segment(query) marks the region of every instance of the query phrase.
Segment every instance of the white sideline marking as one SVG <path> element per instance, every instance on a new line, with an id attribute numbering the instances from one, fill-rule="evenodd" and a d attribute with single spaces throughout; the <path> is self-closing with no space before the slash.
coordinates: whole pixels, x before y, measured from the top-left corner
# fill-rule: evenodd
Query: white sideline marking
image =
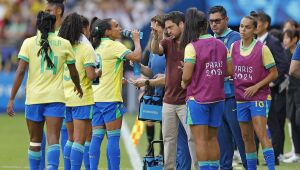
<path id="1" fill-rule="evenodd" d="M 125 121 L 124 119 L 122 122 L 121 135 L 123 139 L 125 146 L 126 149 L 132 166 L 134 169 L 135 170 L 141 170 L 142 168 L 142 161 L 140 156 L 138 152 L 136 147 L 133 144 L 130 138 L 130 132 L 128 126 Z"/>

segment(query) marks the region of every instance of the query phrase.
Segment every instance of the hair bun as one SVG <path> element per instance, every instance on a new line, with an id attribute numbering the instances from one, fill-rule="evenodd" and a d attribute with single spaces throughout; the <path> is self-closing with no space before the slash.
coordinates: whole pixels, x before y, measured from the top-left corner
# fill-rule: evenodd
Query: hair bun
<path id="1" fill-rule="evenodd" d="M 250 14 L 250 16 L 256 17 L 257 16 L 257 12 L 255 11 L 251 11 Z"/>

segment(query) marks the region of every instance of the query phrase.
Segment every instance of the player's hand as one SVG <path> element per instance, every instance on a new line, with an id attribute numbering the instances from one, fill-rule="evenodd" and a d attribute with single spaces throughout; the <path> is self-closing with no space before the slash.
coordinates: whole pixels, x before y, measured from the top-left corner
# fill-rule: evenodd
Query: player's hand
<path id="1" fill-rule="evenodd" d="M 259 87 L 255 85 L 254 85 L 252 86 L 251 86 L 245 89 L 244 97 L 247 98 L 247 97 L 251 97 L 255 95 L 259 89 Z"/>
<path id="2" fill-rule="evenodd" d="M 82 98 L 83 94 L 83 92 L 81 86 L 77 87 L 74 87 L 74 92 L 77 91 L 77 96 L 78 94 L 79 98 Z"/>
<path id="3" fill-rule="evenodd" d="M 155 40 L 159 40 L 159 41 L 164 38 L 164 31 L 165 30 L 161 29 L 161 27 L 158 22 L 154 22 L 156 23 L 151 27 L 152 31 L 152 35 Z"/>
<path id="4" fill-rule="evenodd" d="M 157 79 L 163 77 L 165 77 L 165 74 L 158 73 L 158 75 L 157 73 L 154 77 L 153 75 L 153 79 Z"/>
<path id="5" fill-rule="evenodd" d="M 126 85 L 128 83 L 127 79 L 123 77 L 122 80 L 122 85 Z"/>
<path id="6" fill-rule="evenodd" d="M 180 62 L 181 65 L 178 66 L 178 70 L 179 68 L 182 72 L 184 67 L 184 62 L 182 61 L 180 61 Z"/>
<path id="7" fill-rule="evenodd" d="M 142 87 L 146 85 L 145 84 L 146 79 L 138 79 L 136 80 L 131 80 L 131 82 L 134 86 L 138 87 Z"/>
<path id="8" fill-rule="evenodd" d="M 135 41 L 140 41 L 140 31 L 136 29 L 135 29 L 131 31 L 132 35 L 132 40 Z"/>
<path id="9" fill-rule="evenodd" d="M 14 100 L 9 100 L 7 107 L 7 112 L 10 117 L 16 116 L 15 115 L 15 111 L 14 113 L 13 106 Z"/>
<path id="10" fill-rule="evenodd" d="M 157 40 L 159 39 L 159 33 L 157 29 L 156 24 L 153 24 L 155 25 L 151 27 L 152 31 L 153 32 L 151 32 L 154 39 Z"/>
<path id="11" fill-rule="evenodd" d="M 96 75 L 97 73 L 97 78 L 100 78 L 102 75 L 102 69 L 95 69 Z"/>

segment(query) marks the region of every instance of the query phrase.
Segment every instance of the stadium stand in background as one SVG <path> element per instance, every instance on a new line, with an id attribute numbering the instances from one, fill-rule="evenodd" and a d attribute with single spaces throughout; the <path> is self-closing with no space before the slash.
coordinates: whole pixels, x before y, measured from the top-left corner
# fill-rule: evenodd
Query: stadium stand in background
<path id="1" fill-rule="evenodd" d="M 44 8 L 44 0 L 0 0 L 0 71 L 8 72 L 15 71 L 17 64 L 17 56 L 18 50 L 21 44 L 26 37 L 30 37 L 36 33 L 35 24 L 36 15 L 39 10 Z M 172 6 L 177 0 L 66 0 L 66 11 L 67 15 L 70 11 L 75 11 L 89 18 L 96 16 L 99 18 L 113 18 L 119 21 L 122 27 L 127 29 L 136 28 L 141 28 L 146 24 L 147 24 L 151 17 L 162 12 Z"/>

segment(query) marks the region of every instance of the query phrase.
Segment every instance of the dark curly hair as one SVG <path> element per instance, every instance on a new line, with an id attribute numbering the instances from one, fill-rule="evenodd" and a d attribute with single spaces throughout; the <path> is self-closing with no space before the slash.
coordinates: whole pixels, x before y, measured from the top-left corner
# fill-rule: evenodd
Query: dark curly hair
<path id="1" fill-rule="evenodd" d="M 65 18 L 62 24 L 58 35 L 63 38 L 69 40 L 69 42 L 73 45 L 77 43 L 78 43 L 79 39 L 81 35 L 82 29 L 83 28 L 82 19 L 80 15 L 76 13 L 71 13 Z"/>

